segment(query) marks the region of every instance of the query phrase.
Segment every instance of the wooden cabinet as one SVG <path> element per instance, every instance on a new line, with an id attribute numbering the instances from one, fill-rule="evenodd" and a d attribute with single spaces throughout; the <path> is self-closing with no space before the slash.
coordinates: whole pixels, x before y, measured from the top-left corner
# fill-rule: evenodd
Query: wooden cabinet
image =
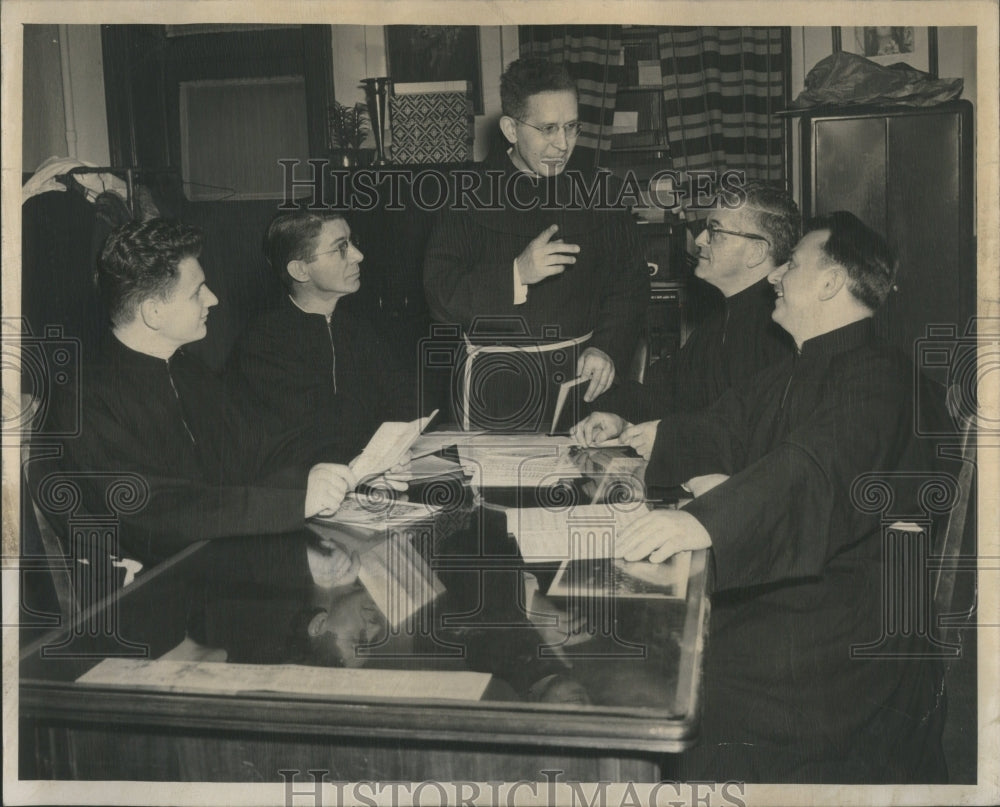
<path id="1" fill-rule="evenodd" d="M 961 100 L 930 108 L 865 108 L 808 113 L 802 120 L 802 213 L 806 217 L 847 209 L 884 235 L 899 257 L 898 291 L 891 295 L 880 317 L 884 337 L 911 352 L 915 340 L 926 335 L 927 325 L 946 325 L 963 334 L 970 318 L 975 315 L 976 265 L 974 244 L 973 129 L 972 105 Z"/>

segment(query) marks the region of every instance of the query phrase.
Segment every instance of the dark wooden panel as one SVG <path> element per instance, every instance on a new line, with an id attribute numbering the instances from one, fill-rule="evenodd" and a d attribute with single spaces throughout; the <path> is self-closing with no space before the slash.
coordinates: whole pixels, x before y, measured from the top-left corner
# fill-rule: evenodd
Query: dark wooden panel
<path id="1" fill-rule="evenodd" d="M 925 109 L 865 107 L 840 112 L 829 110 L 806 115 L 803 121 L 803 214 L 809 216 L 846 208 L 885 236 L 899 257 L 898 292 L 893 294 L 876 317 L 883 335 L 905 351 L 912 352 L 915 340 L 926 336 L 928 324 L 948 324 L 962 334 L 975 313 L 976 269 L 973 229 L 974 224 L 972 106 L 965 100 Z"/>
<path id="2" fill-rule="evenodd" d="M 898 293 L 889 297 L 890 340 L 902 346 L 912 345 L 918 337 L 925 335 L 927 324 L 952 324 L 962 329 L 960 287 L 962 246 L 959 197 L 961 192 L 959 120 L 957 114 L 899 116 L 888 120 L 888 151 L 890 155 L 887 183 L 889 209 L 893 212 L 885 235 L 898 257 Z"/>
<path id="3" fill-rule="evenodd" d="M 849 210 L 880 232 L 886 232 L 886 159 L 885 120 L 878 118 L 849 119 L 817 121 L 814 128 L 813 181 L 811 215 L 821 215 L 837 210 Z"/>
<path id="4" fill-rule="evenodd" d="M 561 771 L 561 778 L 582 781 L 658 781 L 660 777 L 659 754 L 610 755 L 600 751 L 546 748 L 529 746 L 472 746 L 454 743 L 416 743 L 405 740 L 368 740 L 346 737 L 323 740 L 291 734 L 263 737 L 246 732 L 205 732 L 194 735 L 164 728 L 127 726 L 110 728 L 97 725 L 62 725 L 22 722 L 21 778 L 57 779 L 246 782 L 282 782 L 281 770 L 300 770 L 302 787 L 311 781 L 305 770 L 328 770 L 327 781 L 403 780 L 546 781 L 545 771 Z"/>

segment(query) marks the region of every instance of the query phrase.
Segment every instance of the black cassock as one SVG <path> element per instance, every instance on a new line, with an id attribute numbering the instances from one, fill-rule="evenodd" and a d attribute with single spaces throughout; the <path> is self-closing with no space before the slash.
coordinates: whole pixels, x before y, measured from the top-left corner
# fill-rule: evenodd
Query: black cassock
<path id="1" fill-rule="evenodd" d="M 580 170 L 582 158 L 554 178 L 537 178 L 517 170 L 506 154 L 495 154 L 479 166 L 481 182 L 475 193 L 459 199 L 438 215 L 424 255 L 424 287 L 432 315 L 440 322 L 459 324 L 468 332 L 477 316 L 523 321 L 524 331 L 540 341 L 556 341 L 594 333 L 588 344 L 610 356 L 620 377 L 627 372 L 649 300 L 649 276 L 640 250 L 636 228 L 625 205 L 614 205 L 621 189 L 620 182 L 609 175 L 601 182 L 592 169 Z M 553 223 L 559 226 L 551 239 L 581 246 L 573 264 L 529 287 L 526 303 L 514 305 L 513 262 L 529 244 Z"/>
<path id="2" fill-rule="evenodd" d="M 800 352 L 726 395 L 700 415 L 676 415 L 662 421 L 647 472 L 647 483 L 673 485 L 705 473 L 727 473 L 731 478 L 687 506 L 713 539 L 714 587 L 709 645 L 704 668 L 704 716 L 701 742 L 682 758 L 680 775 L 690 778 L 783 782 L 890 782 L 941 781 L 943 766 L 940 748 L 940 669 L 933 660 L 852 657 L 852 648 L 879 641 L 883 630 L 883 528 L 879 514 L 864 513 L 852 501 L 852 486 L 860 475 L 880 471 L 931 472 L 932 448 L 913 434 L 914 373 L 905 355 L 876 341 L 872 320 L 864 320 L 804 342 Z M 895 489 L 894 512 L 919 514 L 915 487 L 927 476 L 899 477 L 885 477 Z M 901 631 L 882 648 L 888 653 L 913 649 L 913 636 Z"/>
<path id="3" fill-rule="evenodd" d="M 239 339 L 228 364 L 227 377 L 236 393 L 258 411 L 274 432 L 294 426 L 308 429 L 314 437 L 313 461 L 348 462 L 362 450 L 382 422 L 418 418 L 415 374 L 398 368 L 370 323 L 345 311 L 335 310 L 329 324 L 323 315 L 303 312 L 285 295 L 276 307 L 256 320 Z"/>
<path id="4" fill-rule="evenodd" d="M 133 351 L 111 336 L 98 363 L 84 367 L 80 399 L 59 396 L 54 402 L 56 422 L 72 423 L 79 418 L 78 434 L 63 441 L 64 456 L 55 464 L 81 488 L 83 509 L 95 516 L 109 513 L 117 518 L 119 541 L 124 552 L 150 566 L 196 541 L 220 537 L 284 532 L 302 527 L 308 467 L 302 457 L 312 448 L 309 436 L 299 430 L 279 434 L 266 431 L 240 404 L 208 368 L 181 348 L 168 361 Z M 107 494 L 119 479 L 116 497 Z"/>
<path id="5" fill-rule="evenodd" d="M 765 368 L 791 355 L 795 348 L 791 337 L 772 320 L 774 294 L 767 280 L 763 280 L 723 301 L 722 306 L 693 330 L 684 344 L 673 356 L 659 360 L 648 369 L 644 383 L 626 381 L 615 386 L 592 404 L 593 410 L 613 412 L 634 423 L 657 419 L 671 412 L 701 410 L 711 405 L 729 388 L 744 383 Z"/>

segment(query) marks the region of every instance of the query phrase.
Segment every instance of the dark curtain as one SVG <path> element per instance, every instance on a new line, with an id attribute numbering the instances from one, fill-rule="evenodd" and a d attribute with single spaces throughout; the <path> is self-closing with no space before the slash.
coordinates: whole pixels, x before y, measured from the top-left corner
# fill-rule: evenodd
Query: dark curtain
<path id="1" fill-rule="evenodd" d="M 608 25 L 588 26 L 521 26 L 520 31 L 520 56 L 525 57 L 543 57 L 555 62 L 564 62 L 577 83 L 579 94 L 580 119 L 583 124 L 583 130 L 578 140 L 578 147 L 596 151 L 609 149 L 617 89 L 621 71 L 620 61 L 621 49 L 620 26 Z"/>
<path id="2" fill-rule="evenodd" d="M 659 39 L 664 88 L 664 109 L 673 165 L 676 169 L 744 170 L 748 178 L 776 181 L 784 180 L 783 145 L 783 121 L 774 114 L 785 107 L 785 58 L 781 28 L 774 27 L 670 27 L 661 29 Z"/>

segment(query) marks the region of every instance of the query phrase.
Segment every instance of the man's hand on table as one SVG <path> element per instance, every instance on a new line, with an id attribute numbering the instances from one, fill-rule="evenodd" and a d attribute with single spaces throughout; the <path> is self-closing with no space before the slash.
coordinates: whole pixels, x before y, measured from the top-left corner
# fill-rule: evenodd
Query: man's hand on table
<path id="1" fill-rule="evenodd" d="M 681 510 L 653 510 L 630 524 L 616 540 L 615 555 L 627 561 L 638 561 L 646 558 L 655 563 L 662 562 L 678 552 L 711 547 L 711 538 L 700 522 L 693 516 Z"/>
<path id="2" fill-rule="evenodd" d="M 305 501 L 305 519 L 317 515 L 331 515 L 340 507 L 347 493 L 357 485 L 357 480 L 352 470 L 346 465 L 327 463 L 319 463 L 309 471 Z"/>
<path id="3" fill-rule="evenodd" d="M 644 459 L 649 460 L 656 439 L 657 429 L 661 420 L 656 420 L 628 426 L 621 431 L 620 438 L 621 442 L 632 447 Z"/>
<path id="4" fill-rule="evenodd" d="M 550 276 L 563 273 L 566 266 L 576 263 L 575 254 L 581 250 L 578 245 L 566 243 L 553 237 L 558 229 L 558 225 L 552 224 L 532 240 L 515 261 L 520 282 L 525 285 L 533 285 Z"/>
<path id="5" fill-rule="evenodd" d="M 617 415 L 605 412 L 594 412 L 574 426 L 570 435 L 583 446 L 594 446 L 618 438 L 624 428 L 629 425 L 624 419 Z"/>
<path id="6" fill-rule="evenodd" d="M 607 354 L 595 347 L 588 347 L 579 357 L 577 365 L 577 377 L 591 378 L 583 400 L 589 403 L 609 389 L 615 377 L 615 371 L 614 362 Z"/>

